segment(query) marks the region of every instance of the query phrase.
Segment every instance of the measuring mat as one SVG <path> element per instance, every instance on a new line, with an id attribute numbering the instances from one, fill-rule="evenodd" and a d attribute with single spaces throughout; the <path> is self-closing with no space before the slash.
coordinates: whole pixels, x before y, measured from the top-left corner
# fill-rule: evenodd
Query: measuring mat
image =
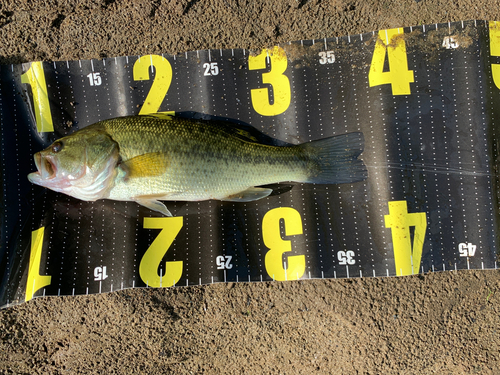
<path id="1" fill-rule="evenodd" d="M 203 50 L 174 55 L 146 55 L 75 61 L 40 62 L 0 67 L 0 185 L 2 190 L 0 224 L 0 308 L 47 295 L 78 295 L 109 292 L 127 288 L 184 286 L 224 282 L 247 282 L 327 278 L 402 276 L 426 272 L 465 269 L 496 269 L 499 244 L 500 50 L 500 22 L 471 21 L 384 30 L 345 37 L 293 42 L 263 50 Z M 364 135 L 364 150 L 360 156 L 369 171 L 366 180 L 344 184 L 281 183 L 272 186 L 271 196 L 252 202 L 164 202 L 173 217 L 168 217 L 132 202 L 105 200 L 86 202 L 29 183 L 27 175 L 36 170 L 33 155 L 59 138 L 101 120 L 130 115 L 144 115 L 160 112 L 188 118 L 227 121 L 263 142 L 276 145 L 297 144 L 358 131 Z"/>

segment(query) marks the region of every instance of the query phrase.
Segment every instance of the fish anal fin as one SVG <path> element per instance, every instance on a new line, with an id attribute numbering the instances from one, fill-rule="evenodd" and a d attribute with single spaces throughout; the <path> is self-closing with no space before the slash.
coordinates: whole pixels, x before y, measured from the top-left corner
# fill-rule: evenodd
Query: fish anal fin
<path id="1" fill-rule="evenodd" d="M 131 199 L 138 204 L 156 212 L 158 212 L 166 216 L 171 217 L 173 216 L 164 204 L 157 199 L 164 199 L 167 197 L 164 195 L 154 194 L 152 195 L 147 195 L 137 196 Z"/>
<path id="2" fill-rule="evenodd" d="M 258 200 L 266 197 L 270 195 L 273 191 L 272 189 L 268 188 L 255 187 L 251 187 L 247 189 L 220 199 L 221 201 L 236 202 L 249 202 Z"/>
<path id="3" fill-rule="evenodd" d="M 154 152 L 137 156 L 126 161 L 122 163 L 122 168 L 127 172 L 127 178 L 148 177 L 153 177 L 157 176 L 162 175 L 169 166 L 170 162 L 165 153 L 159 152 Z"/>

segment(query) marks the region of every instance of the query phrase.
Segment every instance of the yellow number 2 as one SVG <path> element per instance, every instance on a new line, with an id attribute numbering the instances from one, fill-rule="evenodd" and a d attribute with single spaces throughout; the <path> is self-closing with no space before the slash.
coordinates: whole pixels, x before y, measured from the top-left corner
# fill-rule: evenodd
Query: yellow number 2
<path id="1" fill-rule="evenodd" d="M 303 276 L 305 269 L 305 255 L 300 255 L 288 256 L 288 266 L 285 266 L 286 262 L 283 261 L 283 254 L 292 251 L 291 241 L 282 239 L 280 231 L 280 221 L 283 220 L 285 229 L 285 236 L 299 235 L 303 233 L 301 218 L 299 212 L 292 208 L 288 207 L 279 207 L 271 210 L 265 214 L 262 224 L 262 234 L 264 243 L 269 249 L 265 256 L 265 267 L 269 276 L 278 281 L 291 280 L 296 280 Z"/>
<path id="2" fill-rule="evenodd" d="M 172 80 L 172 67 L 168 60 L 161 56 L 155 55 L 150 55 L 148 56 L 143 56 L 136 61 L 133 68 L 133 77 L 135 81 L 145 80 L 149 80 L 150 76 L 149 72 L 151 67 L 154 66 L 156 70 L 154 81 L 143 105 L 138 115 L 144 115 L 153 113 L 157 113 L 166 95 Z M 167 112 L 172 114 L 172 112 Z"/>
<path id="3" fill-rule="evenodd" d="M 425 212 L 407 213 L 407 201 L 393 201 L 388 203 L 389 207 L 389 215 L 385 215 L 385 224 L 386 228 L 391 228 L 392 237 L 396 272 L 398 276 L 417 274 L 419 270 L 426 231 L 427 221 Z M 411 236 L 410 227 L 414 227 L 414 232 L 413 245 L 411 242 Z"/>
<path id="4" fill-rule="evenodd" d="M 162 259 L 173 242 L 175 238 L 180 231 L 183 225 L 183 217 L 168 217 L 152 218 L 146 217 L 144 220 L 144 228 L 149 229 L 161 229 L 161 231 L 147 250 L 140 262 L 139 269 L 139 273 L 142 280 L 150 287 L 169 287 L 175 285 L 182 275 L 183 269 L 183 261 L 176 261 L 166 262 L 165 267 L 165 273 L 162 275 L 158 275 L 158 269 Z"/>
<path id="5" fill-rule="evenodd" d="M 380 30 L 378 36 L 373 54 L 370 68 L 368 76 L 370 87 L 387 84 L 391 84 L 393 95 L 408 95 L 411 93 L 410 88 L 410 83 L 414 82 L 414 72 L 408 69 L 407 57 L 403 29 L 399 28 L 397 29 Z M 386 54 L 388 57 L 389 71 L 384 71 L 384 65 Z"/>
<path id="6" fill-rule="evenodd" d="M 32 92 L 37 129 L 38 132 L 54 132 L 53 124 L 48 97 L 47 88 L 42 62 L 38 61 L 39 62 L 32 62 L 30 68 L 25 73 L 21 75 L 21 82 L 25 84 L 29 84 Z"/>
<path id="7" fill-rule="evenodd" d="M 251 98 L 253 107 L 256 112 L 264 116 L 274 116 L 285 112 L 289 107 L 291 100 L 291 92 L 289 78 L 283 74 L 287 68 L 288 63 L 286 54 L 284 49 L 276 46 L 271 50 L 264 49 L 259 55 L 253 56 L 249 56 L 248 61 L 249 70 L 259 70 L 268 68 L 266 61 L 269 57 L 270 71 L 262 74 L 262 80 L 263 84 L 271 84 L 273 92 L 273 103 L 270 102 L 270 94 L 268 88 L 251 89 Z"/>

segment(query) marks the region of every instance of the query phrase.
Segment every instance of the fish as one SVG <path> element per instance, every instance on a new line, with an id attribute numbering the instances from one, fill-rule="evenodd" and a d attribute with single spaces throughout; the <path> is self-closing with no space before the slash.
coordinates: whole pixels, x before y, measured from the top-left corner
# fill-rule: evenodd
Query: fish
<path id="1" fill-rule="evenodd" d="M 274 190 L 265 186 L 282 182 L 291 182 L 321 184 L 338 184 L 359 182 L 367 179 L 367 168 L 359 157 L 364 150 L 364 138 L 362 132 L 353 132 L 295 145 L 274 145 L 261 142 L 250 132 L 240 126 L 212 120 L 198 120 L 160 114 L 121 117 L 104 120 L 85 127 L 55 141 L 45 150 L 35 153 L 34 158 L 37 171 L 29 174 L 28 178 L 31 183 L 86 201 L 105 199 L 120 201 L 131 201 L 167 216 L 173 216 L 162 201 L 192 201 L 215 200 L 234 202 L 250 202 L 265 198 Z"/>

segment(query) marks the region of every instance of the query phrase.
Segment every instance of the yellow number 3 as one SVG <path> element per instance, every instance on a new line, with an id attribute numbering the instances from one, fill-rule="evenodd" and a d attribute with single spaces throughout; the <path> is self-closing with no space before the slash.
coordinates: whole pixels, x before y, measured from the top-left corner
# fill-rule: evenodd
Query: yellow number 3
<path id="1" fill-rule="evenodd" d="M 299 212 L 289 207 L 279 207 L 271 210 L 265 214 L 262 224 L 262 234 L 264 243 L 269 249 L 265 257 L 265 267 L 269 276 L 278 281 L 293 280 L 297 280 L 301 278 L 305 271 L 305 255 L 288 255 L 288 267 L 285 266 L 283 254 L 292 251 L 292 245 L 291 241 L 282 239 L 280 232 L 280 221 L 283 220 L 285 229 L 285 236 L 291 236 L 303 234 L 302 225 L 302 221 Z"/>
<path id="2" fill-rule="evenodd" d="M 377 39 L 368 76 L 370 87 L 387 84 L 391 84 L 393 95 L 408 95 L 411 93 L 410 88 L 410 83 L 414 82 L 414 72 L 408 69 L 408 65 L 404 38 L 403 29 L 399 28 L 397 29 L 381 30 Z M 389 71 L 383 71 L 386 53 L 388 57 Z"/>
<path id="3" fill-rule="evenodd" d="M 250 70 L 255 70 L 266 69 L 267 65 L 266 60 L 269 56 L 271 71 L 262 74 L 262 80 L 263 84 L 271 84 L 273 91 L 273 103 L 270 102 L 269 88 L 260 88 L 251 90 L 251 98 L 253 107 L 256 112 L 264 116 L 274 116 L 285 112 L 289 107 L 291 100 L 291 92 L 289 78 L 283 74 L 287 68 L 287 59 L 285 51 L 279 47 L 275 47 L 271 50 L 264 49 L 261 54 L 254 56 L 249 56 L 248 65 Z"/>

